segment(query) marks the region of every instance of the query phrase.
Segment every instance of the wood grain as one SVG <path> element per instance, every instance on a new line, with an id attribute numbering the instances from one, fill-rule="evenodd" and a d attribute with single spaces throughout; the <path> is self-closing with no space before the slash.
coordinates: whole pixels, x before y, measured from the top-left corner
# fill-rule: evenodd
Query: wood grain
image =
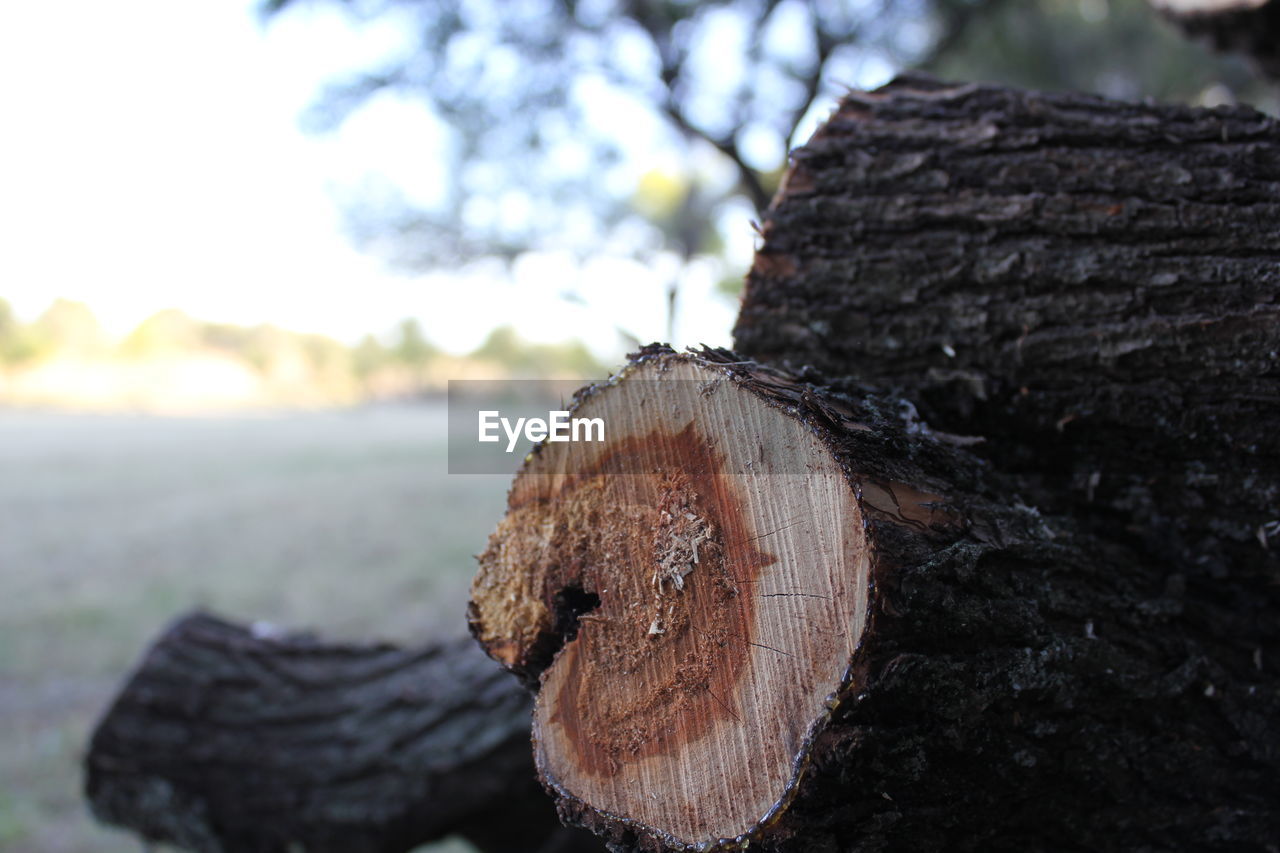
<path id="1" fill-rule="evenodd" d="M 600 599 L 543 677 L 534 719 L 537 762 L 547 785 L 686 845 L 741 835 L 763 824 L 794 786 L 803 745 L 834 699 L 865 625 L 868 569 L 861 517 L 848 481 L 828 450 L 801 422 L 734 388 L 729 376 L 688 359 L 657 358 L 640 362 L 623 381 L 586 397 L 576 414 L 604 418 L 609 441 L 601 450 L 549 444 L 529 462 L 511 490 L 511 509 L 483 556 L 473 595 L 478 636 L 508 664 L 519 666 L 538 634 L 551 630 L 557 593 L 570 587 Z M 527 621 L 532 610 L 538 615 L 504 634 L 497 629 L 505 612 Z M 515 588 L 531 598 L 512 611 L 508 599 Z"/>

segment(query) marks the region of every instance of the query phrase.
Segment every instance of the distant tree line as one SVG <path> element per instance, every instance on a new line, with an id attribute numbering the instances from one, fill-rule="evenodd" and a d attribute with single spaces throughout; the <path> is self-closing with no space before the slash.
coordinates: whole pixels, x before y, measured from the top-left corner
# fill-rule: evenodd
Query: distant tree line
<path id="1" fill-rule="evenodd" d="M 201 321 L 178 309 L 166 309 L 147 318 L 122 340 L 113 343 L 86 304 L 58 298 L 34 322 L 21 323 L 8 302 L 0 298 L 0 368 L 13 372 L 57 358 L 142 361 L 214 355 L 241 361 L 265 377 L 288 375 L 328 387 L 354 385 L 360 397 L 422 391 L 442 385 L 453 374 L 587 379 L 605 375 L 605 369 L 581 342 L 535 343 L 524 340 L 509 326 L 494 329 L 482 345 L 465 356 L 451 356 L 428 340 L 418 319 L 406 318 L 388 336 L 367 335 L 354 347 L 320 334 L 296 332 L 268 324 L 248 326 Z"/>

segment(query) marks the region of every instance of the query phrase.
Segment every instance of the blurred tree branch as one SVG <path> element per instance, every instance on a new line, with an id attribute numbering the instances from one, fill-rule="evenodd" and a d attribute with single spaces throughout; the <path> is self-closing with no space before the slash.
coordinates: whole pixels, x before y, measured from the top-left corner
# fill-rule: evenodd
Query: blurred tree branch
<path id="1" fill-rule="evenodd" d="M 819 104 L 837 95 L 869 60 L 887 71 L 925 59 L 949 34 L 928 22 L 961 23 L 995 0 L 884 0 L 863 5 L 831 0 L 540 0 L 503 4 L 488 0 L 454 3 L 443 0 L 331 0 L 361 17 L 408 11 L 418 28 L 415 50 L 383 66 L 327 87 L 310 116 L 313 129 L 332 129 L 381 92 L 406 92 L 426 103 L 454 137 L 455 164 L 436 210 L 387 202 L 380 217 L 362 210 L 357 235 L 371 241 L 400 235 L 421 248 L 402 260 L 413 266 L 449 264 L 481 255 L 506 254 L 568 241 L 595 249 L 626 222 L 632 233 L 645 224 L 629 203 L 631 193 L 606 190 L 624 182 L 626 166 L 635 171 L 636 146 L 629 127 L 601 127 L 605 102 L 614 112 L 633 107 L 637 124 L 656 127 L 684 157 L 685 183 L 705 197 L 694 206 L 704 211 L 743 198 L 760 217 L 769 203 L 789 147 Z M 516 206 L 497 198 L 512 187 L 532 197 L 528 216 L 503 216 Z M 645 251 L 672 248 L 685 258 L 699 251 L 697 238 L 675 247 L 658 239 Z M 297 0 L 262 0 L 261 9 L 268 18 L 298 4 Z M 731 178 L 694 178 L 711 168 L 717 156 Z M 586 153 L 566 166 L 570 150 Z"/>
<path id="2" fill-rule="evenodd" d="M 562 249 L 578 254 L 606 252 L 648 259 L 663 251 L 685 260 L 712 252 L 726 212 L 748 208 L 762 219 L 790 148 L 819 117 L 822 105 L 848 87 L 875 85 L 903 67 L 922 67 L 941 75 L 1049 89 L 1086 89 L 1112 96 L 1199 100 L 1208 92 L 1251 98 L 1247 72 L 1182 41 L 1147 5 L 1106 0 L 710 0 L 461 0 L 326 0 L 362 19 L 398 14 L 414 29 L 412 50 L 326 89 L 309 116 L 315 129 L 333 128 L 382 93 L 406 95 L 425 104 L 448 138 L 436 201 L 424 205 L 390 189 L 346 205 L 356 239 L 413 268 L 457 265 L 480 257 L 511 257 L 532 249 Z M 634 205 L 639 180 L 656 168 L 675 172 L 688 197 L 657 219 Z M 262 0 L 268 18 L 300 4 L 295 0 Z"/>
<path id="3" fill-rule="evenodd" d="M 1262 72 L 1272 78 L 1280 80 L 1280 0 L 1148 0 L 1153 6 L 1182 27 L 1190 37 L 1205 39 L 1218 50 L 1239 52 L 1253 58 Z"/>

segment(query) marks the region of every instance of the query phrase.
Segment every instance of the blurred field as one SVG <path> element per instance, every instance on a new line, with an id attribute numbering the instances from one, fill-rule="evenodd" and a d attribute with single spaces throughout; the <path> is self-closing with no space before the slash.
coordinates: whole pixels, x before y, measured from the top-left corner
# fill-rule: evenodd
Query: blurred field
<path id="1" fill-rule="evenodd" d="M 95 826 L 80 798 L 79 758 L 94 720 L 146 643 L 176 614 L 198 606 L 241 621 L 266 620 L 292 629 L 317 628 L 328 637 L 388 639 L 413 643 L 436 633 L 463 631 L 463 608 L 474 559 L 502 509 L 508 477 L 446 475 L 445 414 L 443 403 L 273 415 L 196 418 L 52 414 L 0 410 L 0 850 L 20 853 L 141 850 L 132 836 Z"/>

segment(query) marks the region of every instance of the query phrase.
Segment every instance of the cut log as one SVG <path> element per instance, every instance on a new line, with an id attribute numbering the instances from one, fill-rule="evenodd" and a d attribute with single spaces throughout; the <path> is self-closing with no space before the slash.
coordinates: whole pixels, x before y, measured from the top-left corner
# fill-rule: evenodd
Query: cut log
<path id="1" fill-rule="evenodd" d="M 508 514 L 492 536 L 473 586 L 471 628 L 488 653 L 539 689 L 533 714 L 536 766 L 564 816 L 625 849 L 907 850 L 938 849 L 1261 849 L 1280 834 L 1274 791 L 1280 790 L 1280 695 L 1273 672 L 1228 659 L 1181 620 L 1183 589 L 1167 582 L 1165 568 L 1080 534 L 1069 521 L 1041 516 L 986 464 L 928 429 L 892 398 L 842 396 L 716 350 L 683 356 L 656 345 L 641 352 L 618 379 L 580 394 L 574 416 L 603 418 L 607 444 L 543 444 L 526 462 L 511 489 Z"/>
<path id="2" fill-rule="evenodd" d="M 924 420 L 940 430 L 987 439 L 974 449 L 1005 470 L 1042 478 L 1033 498 L 1042 509 L 1073 514 L 1104 535 L 1133 540 L 1194 581 L 1197 592 L 1240 614 L 1235 627 L 1255 642 L 1277 643 L 1274 617 L 1280 600 L 1280 299 L 1280 122 L 1246 108 L 1207 109 L 1113 102 L 1086 95 L 1028 93 L 987 86 L 951 85 L 912 75 L 873 93 L 853 93 L 801 151 L 767 215 L 735 333 L 736 347 L 746 355 L 799 370 L 812 366 L 836 384 L 881 387 L 916 403 Z M 1252 576 L 1247 595 L 1223 601 L 1221 577 Z"/>
<path id="3" fill-rule="evenodd" d="M 1190 36 L 1207 39 L 1217 50 L 1238 52 L 1254 58 L 1263 72 L 1269 76 L 1280 79 L 1280 0 L 1148 0 L 1153 6 L 1184 29 Z"/>
<path id="4" fill-rule="evenodd" d="M 842 681 L 865 622 L 870 567 L 857 503 L 838 464 L 803 424 L 732 388 L 728 376 L 689 359 L 657 357 L 644 362 L 625 385 L 587 401 L 580 415 L 605 418 L 609 448 L 579 467 L 576 453 L 544 449 L 516 482 L 510 496 L 511 510 L 485 553 L 474 589 L 474 625 L 483 646 L 502 662 L 531 679 L 547 666 L 550 643 L 577 633 L 547 672 L 535 725 L 536 752 L 549 784 L 605 811 L 624 815 L 684 843 L 746 833 L 762 821 L 792 787 L 797 749 L 827 712 L 830 696 Z M 726 788 L 730 768 L 742 774 Z M 718 441 L 746 432 L 747 441 Z"/>
<path id="5" fill-rule="evenodd" d="M 411 652 L 384 645 L 360 647 L 254 632 L 200 613 L 177 620 L 154 644 L 94 732 L 86 760 L 86 794 L 97 819 L 133 830 L 145 838 L 205 853 L 282 853 L 299 850 L 339 853 L 397 853 L 456 832 L 491 853 L 600 850 L 592 836 L 561 827 L 550 802 L 537 784 L 528 743 L 529 695 L 464 638 Z"/>

